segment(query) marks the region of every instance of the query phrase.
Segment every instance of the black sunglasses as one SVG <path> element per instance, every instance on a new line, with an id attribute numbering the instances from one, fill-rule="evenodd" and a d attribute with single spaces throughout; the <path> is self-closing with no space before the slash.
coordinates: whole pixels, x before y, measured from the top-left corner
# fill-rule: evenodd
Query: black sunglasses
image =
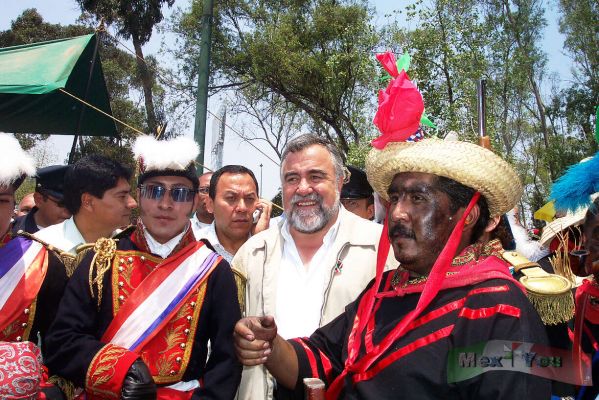
<path id="1" fill-rule="evenodd" d="M 162 199 L 166 194 L 166 193 L 170 192 L 171 199 L 175 202 L 188 202 L 193 201 L 194 196 L 197 191 L 186 187 L 181 187 L 167 188 L 163 186 L 159 185 L 151 184 L 143 184 L 139 185 L 140 191 L 141 196 L 147 198 L 147 199 L 158 200 Z"/>

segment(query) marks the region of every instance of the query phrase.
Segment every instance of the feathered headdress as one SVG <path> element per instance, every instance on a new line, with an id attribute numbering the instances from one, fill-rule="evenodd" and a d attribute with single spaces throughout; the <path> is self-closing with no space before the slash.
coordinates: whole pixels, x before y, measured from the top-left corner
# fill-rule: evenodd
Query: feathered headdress
<path id="1" fill-rule="evenodd" d="M 24 151 L 17 140 L 10 135 L 4 133 L 0 133 L 0 150 L 1 154 L 0 161 L 0 187 L 12 186 L 16 190 L 27 176 L 31 176 L 35 175 L 35 163 L 32 157 Z"/>
<path id="2" fill-rule="evenodd" d="M 551 190 L 550 199 L 554 201 L 554 206 L 556 210 L 565 212 L 570 211 L 574 213 L 581 208 L 588 207 L 592 202 L 591 195 L 599 191 L 599 151 L 592 158 L 582 161 L 575 165 L 569 167 L 564 175 L 557 180 L 553 185 Z"/>
<path id="3" fill-rule="evenodd" d="M 195 188 L 198 184 L 197 173 L 195 165 L 195 160 L 199 153 L 199 147 L 195 141 L 191 138 L 182 136 L 169 140 L 157 140 L 151 136 L 140 136 L 136 140 L 133 146 L 133 151 L 138 164 L 138 172 L 139 170 L 138 183 L 140 184 L 149 177 L 163 175 L 184 176 L 191 180 Z"/>

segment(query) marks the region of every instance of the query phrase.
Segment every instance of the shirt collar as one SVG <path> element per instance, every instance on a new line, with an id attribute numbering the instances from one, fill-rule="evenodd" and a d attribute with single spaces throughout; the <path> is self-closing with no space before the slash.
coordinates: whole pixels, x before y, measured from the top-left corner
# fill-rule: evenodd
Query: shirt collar
<path id="1" fill-rule="evenodd" d="M 146 241 L 149 249 L 151 253 L 155 254 L 163 258 L 167 258 L 177 246 L 189 228 L 189 223 L 182 232 L 163 244 L 159 243 L 155 238 L 154 239 L 147 229 L 143 225 L 143 230 Z"/>

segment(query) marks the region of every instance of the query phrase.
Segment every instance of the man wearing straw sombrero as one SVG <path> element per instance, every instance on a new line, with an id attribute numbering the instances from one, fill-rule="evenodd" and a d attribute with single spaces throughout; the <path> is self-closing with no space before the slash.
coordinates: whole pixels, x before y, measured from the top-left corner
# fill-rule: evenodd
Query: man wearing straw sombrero
<path id="1" fill-rule="evenodd" d="M 287 341 L 276 335 L 277 327 L 272 316 L 244 318 L 235 327 L 235 340 L 238 357 L 244 365 L 264 364 L 282 386 L 301 392 L 303 378 L 319 378 L 325 382 L 327 399 L 346 398 L 382 399 L 387 398 L 457 398 L 497 399 L 508 398 L 546 399 L 550 397 L 550 381 L 533 374 L 504 369 L 503 348 L 498 347 L 499 354 L 488 353 L 490 343 L 546 343 L 546 336 L 541 320 L 527 298 L 523 287 L 512 278 L 506 262 L 501 259 L 502 248 L 498 240 L 488 240 L 501 215 L 513 207 L 522 194 L 518 176 L 507 163 L 487 149 L 465 142 L 424 139 L 418 125 L 424 109 L 421 95 L 403 70 L 399 73 L 392 54 L 378 57 L 393 78 L 386 90 L 379 93 L 379 109 L 374 122 L 384 134 L 374 141 L 366 162 L 368 179 L 376 192 L 390 203 L 377 257 L 378 265 L 376 278 L 346 310 L 329 324 L 317 330 L 308 338 L 299 338 Z M 391 246 L 400 265 L 398 269 L 384 273 L 382 265 Z"/>

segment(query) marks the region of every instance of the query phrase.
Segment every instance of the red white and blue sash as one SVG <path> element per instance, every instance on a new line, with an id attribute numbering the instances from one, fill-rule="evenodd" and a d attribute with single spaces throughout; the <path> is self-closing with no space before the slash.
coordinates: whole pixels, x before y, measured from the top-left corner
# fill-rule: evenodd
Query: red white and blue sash
<path id="1" fill-rule="evenodd" d="M 193 242 L 173 256 L 166 259 L 155 268 L 131 294 L 123 304 L 102 337 L 102 342 L 111 343 L 126 348 L 132 351 L 139 351 L 164 327 L 185 302 L 188 297 L 207 279 L 222 257 L 212 251 L 203 242 Z"/>
<path id="2" fill-rule="evenodd" d="M 29 307 L 36 297 L 46 275 L 48 264 L 47 250 L 39 243 L 23 237 L 16 237 L 0 249 L 0 330 L 4 329 L 22 313 L 25 308 Z"/>

